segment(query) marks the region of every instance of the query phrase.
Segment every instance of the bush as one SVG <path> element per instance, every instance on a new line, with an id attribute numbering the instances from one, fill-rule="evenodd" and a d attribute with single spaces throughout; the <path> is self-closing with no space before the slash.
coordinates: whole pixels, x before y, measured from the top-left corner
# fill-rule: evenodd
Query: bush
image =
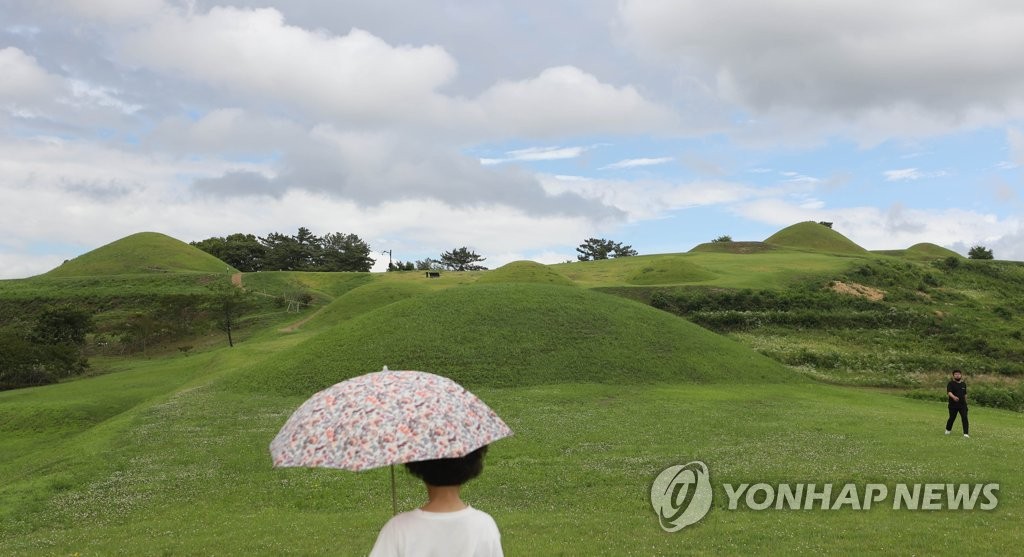
<path id="1" fill-rule="evenodd" d="M 13 333 L 0 333 L 0 390 L 11 389 L 53 383 L 61 379 L 81 374 L 90 366 L 77 347 L 64 344 L 47 345 L 32 342 Z"/>
<path id="2" fill-rule="evenodd" d="M 969 259 L 974 259 L 989 260 L 993 259 L 993 251 L 980 245 L 976 245 L 969 249 L 968 255 Z"/>
<path id="3" fill-rule="evenodd" d="M 969 393 L 969 400 L 979 405 L 996 408 L 1018 411 L 1024 411 L 1024 390 L 1020 387 L 1014 389 L 1007 387 L 988 385 L 973 385 Z"/>
<path id="4" fill-rule="evenodd" d="M 954 270 L 960 267 L 961 263 L 961 258 L 954 256 L 950 256 L 939 262 L 940 266 L 948 270 Z"/>

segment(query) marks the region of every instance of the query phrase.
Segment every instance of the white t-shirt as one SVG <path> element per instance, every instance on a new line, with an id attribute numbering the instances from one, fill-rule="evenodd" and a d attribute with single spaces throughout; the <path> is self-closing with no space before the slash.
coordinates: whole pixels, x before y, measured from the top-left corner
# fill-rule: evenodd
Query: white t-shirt
<path id="1" fill-rule="evenodd" d="M 485 512 L 467 506 L 467 508 L 452 512 L 429 512 L 418 509 L 398 514 L 389 520 L 382 529 L 371 552 L 369 557 L 503 557 L 499 530 L 493 518 Z"/>

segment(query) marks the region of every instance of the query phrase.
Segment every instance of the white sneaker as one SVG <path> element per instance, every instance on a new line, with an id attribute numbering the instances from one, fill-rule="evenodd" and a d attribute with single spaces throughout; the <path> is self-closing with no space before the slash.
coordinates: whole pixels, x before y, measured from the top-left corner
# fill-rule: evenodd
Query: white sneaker
<path id="1" fill-rule="evenodd" d="M 952 432 L 949 430 L 945 430 L 945 435 L 948 435 Z"/>
<path id="2" fill-rule="evenodd" d="M 969 438 L 970 436 L 968 434 L 964 434 L 964 438 Z"/>

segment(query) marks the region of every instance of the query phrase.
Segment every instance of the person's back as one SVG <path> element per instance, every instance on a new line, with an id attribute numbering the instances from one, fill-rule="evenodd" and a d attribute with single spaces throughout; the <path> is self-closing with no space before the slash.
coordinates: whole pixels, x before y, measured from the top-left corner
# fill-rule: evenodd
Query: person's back
<path id="1" fill-rule="evenodd" d="M 468 506 L 463 509 L 451 512 L 430 512 L 418 509 L 396 515 L 382 528 L 370 557 L 454 557 L 458 556 L 475 557 L 499 557 L 503 555 L 499 531 L 495 522 L 487 513 Z"/>
<path id="2" fill-rule="evenodd" d="M 497 525 L 491 516 L 464 503 L 460 497 L 461 485 L 482 473 L 483 458 L 487 450 L 486 445 L 462 457 L 406 463 L 406 468 L 414 475 L 422 480 L 427 488 L 428 502 L 420 508 L 396 515 L 382 528 L 369 557 L 502 557 L 501 537 Z"/>

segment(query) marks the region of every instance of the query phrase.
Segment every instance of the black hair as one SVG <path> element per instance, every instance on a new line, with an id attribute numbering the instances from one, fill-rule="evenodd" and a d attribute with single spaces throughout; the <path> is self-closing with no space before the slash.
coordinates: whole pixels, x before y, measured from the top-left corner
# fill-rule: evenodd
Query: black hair
<path id="1" fill-rule="evenodd" d="M 488 447 L 485 445 L 462 457 L 438 459 L 405 463 L 406 468 L 409 472 L 431 486 L 452 486 L 461 485 L 480 475 L 483 469 L 483 461 Z"/>
<path id="2" fill-rule="evenodd" d="M 953 376 L 954 375 L 957 373 L 961 373 L 962 376 L 962 371 L 958 369 L 954 369 L 952 372 Z"/>

